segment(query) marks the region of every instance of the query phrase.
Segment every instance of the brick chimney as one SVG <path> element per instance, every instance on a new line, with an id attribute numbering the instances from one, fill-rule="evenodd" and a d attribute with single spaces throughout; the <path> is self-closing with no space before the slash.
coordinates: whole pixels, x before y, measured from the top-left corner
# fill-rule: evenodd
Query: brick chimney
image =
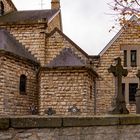
<path id="1" fill-rule="evenodd" d="M 51 3 L 51 9 L 58 9 L 56 10 L 60 9 L 60 0 L 52 0 Z"/>

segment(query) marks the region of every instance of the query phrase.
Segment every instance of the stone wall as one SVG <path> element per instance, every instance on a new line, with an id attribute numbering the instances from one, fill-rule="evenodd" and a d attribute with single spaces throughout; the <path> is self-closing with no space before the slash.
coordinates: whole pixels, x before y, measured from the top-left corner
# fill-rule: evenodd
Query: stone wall
<path id="1" fill-rule="evenodd" d="M 3 140 L 55 140 L 139 140 L 140 138 L 140 116 L 115 116 L 87 117 L 55 117 L 49 117 L 31 116 L 29 117 L 12 117 L 8 118 L 1 117 L 0 120 L 0 139 Z"/>
<path id="2" fill-rule="evenodd" d="M 67 110 L 70 108 L 74 105 L 79 109 L 80 109 L 80 113 L 78 113 L 79 115 L 92 114 L 94 113 L 94 78 L 91 73 L 90 73 L 86 70 L 70 69 L 58 70 L 45 69 L 40 72 L 39 78 L 40 76 L 40 84 L 39 105 L 40 109 L 39 111 L 41 115 L 43 115 L 45 110 L 46 110 L 50 107 L 51 107 L 55 110 L 57 115 L 68 115 L 72 114 Z"/>
<path id="3" fill-rule="evenodd" d="M 41 64 L 43 66 L 45 65 L 46 51 L 47 49 L 48 51 L 48 43 L 46 43 L 47 39 L 46 38 L 46 33 L 48 33 L 52 31 L 55 27 L 59 28 L 61 30 L 62 27 L 61 22 L 61 15 L 59 14 L 48 24 L 48 26 L 46 21 L 39 21 L 31 22 L 30 24 L 30 21 L 26 23 L 6 24 L 8 25 L 4 26 L 6 25 L 0 25 L 1 27 L 9 31 L 16 39 L 17 40 L 24 45 L 27 50 L 38 59 L 38 60 Z"/>
<path id="4" fill-rule="evenodd" d="M 5 86 L 4 83 L 4 77 L 5 73 L 3 67 L 4 69 L 4 62 L 3 61 L 4 57 L 1 56 L 0 59 L 0 112 L 4 112 L 3 99 L 5 87 L 3 86 Z"/>
<path id="5" fill-rule="evenodd" d="M 8 56 L 2 56 L 1 59 L 2 66 L 0 69 L 2 72 L 0 76 L 2 79 L 1 78 L 1 83 L 2 87 L 0 88 L 1 92 L 0 108 L 2 107 L 2 109 L 0 109 L 0 114 L 15 115 L 24 115 L 31 114 L 30 110 L 29 112 L 29 107 L 33 104 L 37 105 L 37 82 L 35 69 L 34 65 L 30 63 L 27 61 L 21 60 L 17 58 L 16 60 L 15 58 Z M 23 74 L 27 77 L 26 92 L 27 95 L 21 95 L 19 91 L 20 76 L 22 75 Z"/>
<path id="6" fill-rule="evenodd" d="M 36 24 L 25 24 L 13 25 L 1 26 L 1 28 L 6 28 L 16 39 L 17 40 L 24 45 L 26 49 L 34 55 L 34 57 L 35 57 L 40 61 L 41 65 L 44 65 L 45 53 L 45 35 L 46 25 L 47 24 L 43 23 L 38 24 L 40 23 Z"/>
<path id="7" fill-rule="evenodd" d="M 59 30 L 62 30 L 62 26 L 61 13 L 60 13 L 56 15 L 55 18 L 52 19 L 48 24 L 47 32 L 49 33 L 53 30 L 55 30 L 53 29 L 57 27 Z"/>
<path id="8" fill-rule="evenodd" d="M 97 84 L 97 111 L 99 114 L 106 113 L 110 108 L 111 107 L 111 103 L 115 95 L 115 80 L 112 73 L 108 73 L 108 69 L 110 66 L 110 65 L 114 63 L 114 58 L 121 57 L 122 61 L 122 65 L 123 63 L 123 50 L 120 49 L 124 46 L 126 47 L 135 46 L 139 47 L 140 45 L 140 40 L 139 36 L 140 32 L 140 28 L 136 26 L 137 27 L 130 27 L 125 30 L 121 31 L 121 33 L 119 36 L 117 35 L 115 39 L 113 39 L 111 46 L 101 54 L 100 59 L 100 63 L 97 68 L 97 73 L 99 74 L 99 78 Z M 129 67 L 128 70 L 128 76 L 125 78 L 123 78 L 123 81 L 129 81 L 134 78 L 137 79 L 136 75 L 137 71 L 137 67 Z M 127 106 L 130 110 L 131 114 L 135 112 L 135 104 L 130 105 L 128 101 L 127 102 Z M 129 96 L 127 95 L 126 95 L 127 97 Z"/>
<path id="9" fill-rule="evenodd" d="M 10 4 L 12 3 L 7 0 L 0 0 L 3 2 L 4 6 L 4 14 L 5 14 L 15 11 L 15 7 L 12 6 L 14 5 Z"/>
<path id="10" fill-rule="evenodd" d="M 82 50 L 67 37 L 60 31 L 56 29 L 54 31 L 49 34 L 48 35 L 46 43 L 46 52 L 45 57 L 46 55 L 46 59 L 45 63 L 47 64 L 51 61 L 58 55 L 59 55 L 61 51 L 65 48 L 71 48 L 74 53 L 80 58 L 81 58 L 82 61 L 86 63 L 84 64 L 88 63 L 88 56 L 85 56 L 87 55 L 83 52 L 81 52 Z"/>

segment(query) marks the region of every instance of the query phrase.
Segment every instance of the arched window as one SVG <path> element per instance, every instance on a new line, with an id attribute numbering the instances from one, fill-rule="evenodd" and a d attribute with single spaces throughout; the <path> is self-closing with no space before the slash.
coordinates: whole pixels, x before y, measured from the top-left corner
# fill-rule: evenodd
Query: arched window
<path id="1" fill-rule="evenodd" d="M 0 1 L 0 15 L 3 15 L 4 13 L 4 5 L 2 1 Z"/>
<path id="2" fill-rule="evenodd" d="M 22 95 L 26 95 L 26 87 L 27 77 L 25 75 L 21 75 L 20 78 L 20 83 L 19 88 L 21 96 Z"/>

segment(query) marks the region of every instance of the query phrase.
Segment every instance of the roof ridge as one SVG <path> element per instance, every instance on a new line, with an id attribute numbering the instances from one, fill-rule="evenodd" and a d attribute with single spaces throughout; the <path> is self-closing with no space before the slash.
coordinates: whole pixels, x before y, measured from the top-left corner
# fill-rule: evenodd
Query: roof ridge
<path id="1" fill-rule="evenodd" d="M 52 9 L 41 9 L 43 10 L 37 9 L 34 9 L 30 10 L 23 10 L 13 11 L 16 12 L 24 12 L 37 11 L 58 11 L 60 10 Z"/>
<path id="2" fill-rule="evenodd" d="M 44 23 L 49 22 L 61 11 L 59 10 L 54 10 L 48 9 L 50 10 L 29 10 L 15 11 L 11 12 L 0 17 L 0 23 L 1 25 L 5 24 L 3 25 L 7 24 L 5 25 L 10 24 L 20 24 L 27 23 L 27 24 L 35 22 L 37 23 L 41 23 L 40 22 L 39 20 L 43 19 L 47 19 L 44 22 Z"/>

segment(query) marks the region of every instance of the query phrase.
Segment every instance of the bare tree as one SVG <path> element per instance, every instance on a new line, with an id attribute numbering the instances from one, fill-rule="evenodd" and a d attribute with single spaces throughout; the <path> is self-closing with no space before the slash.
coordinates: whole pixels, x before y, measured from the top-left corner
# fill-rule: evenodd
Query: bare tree
<path id="1" fill-rule="evenodd" d="M 127 17 L 132 17 L 134 15 L 138 17 L 140 17 L 140 0 L 113 0 L 113 3 L 109 4 L 111 8 L 115 11 L 115 13 L 117 16 L 116 21 L 119 22 L 120 25 L 122 26 L 126 25 L 126 24 L 130 26 L 130 25 L 134 24 L 128 20 L 129 18 Z M 114 26 L 113 27 L 114 29 Z"/>

